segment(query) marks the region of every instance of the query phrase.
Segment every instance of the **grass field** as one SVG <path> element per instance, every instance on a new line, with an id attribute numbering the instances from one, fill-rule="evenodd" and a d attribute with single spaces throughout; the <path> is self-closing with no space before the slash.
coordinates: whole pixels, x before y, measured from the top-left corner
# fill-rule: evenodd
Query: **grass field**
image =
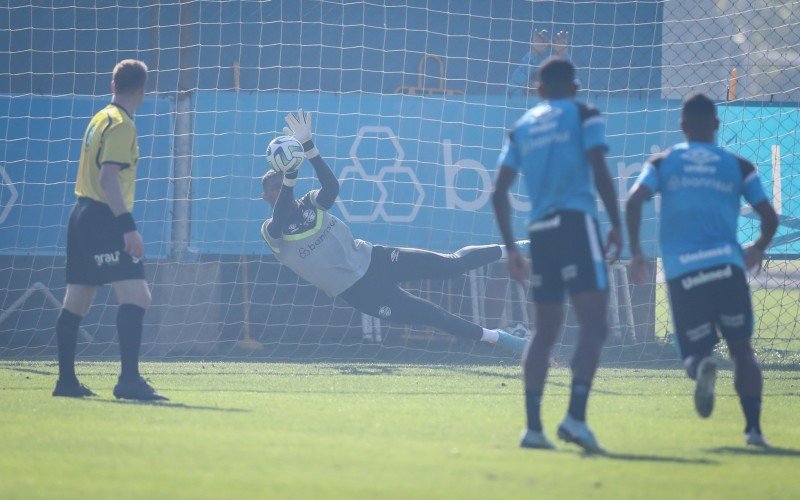
<path id="1" fill-rule="evenodd" d="M 63 497 L 133 497 L 388 498 L 573 498 L 596 497 L 633 498 L 799 498 L 800 488 L 796 476 L 800 460 L 800 428 L 796 424 L 800 378 L 797 371 L 772 371 L 767 374 L 764 423 L 775 450 L 763 452 L 743 448 L 741 416 L 728 372 L 722 373 L 717 409 L 710 420 L 700 420 L 693 413 L 690 383 L 675 369 L 602 369 L 588 413 L 599 439 L 614 454 L 591 458 L 560 442 L 557 452 L 521 450 L 516 445 L 524 421 L 518 367 L 492 366 L 349 364 L 144 363 L 143 371 L 173 401 L 156 405 L 116 402 L 110 394 L 116 375 L 116 363 L 80 363 L 81 379 L 102 396 L 86 401 L 50 397 L 56 369 L 51 362 L 0 362 L 0 498 Z M 565 408 L 569 382 L 568 370 L 556 369 L 545 397 L 545 423 L 552 437 Z"/>

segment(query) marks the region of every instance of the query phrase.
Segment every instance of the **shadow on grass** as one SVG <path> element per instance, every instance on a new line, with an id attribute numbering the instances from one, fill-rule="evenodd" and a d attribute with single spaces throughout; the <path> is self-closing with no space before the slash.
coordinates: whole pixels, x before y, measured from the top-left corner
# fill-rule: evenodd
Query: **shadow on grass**
<path id="1" fill-rule="evenodd" d="M 706 450 L 710 453 L 726 455 L 766 456 L 773 456 L 793 457 L 800 458 L 800 450 L 788 448 L 774 447 L 767 448 L 745 447 L 719 447 Z"/>
<path id="2" fill-rule="evenodd" d="M 91 398 L 84 398 L 83 401 L 110 404 L 136 406 L 144 406 L 165 408 L 174 409 L 212 411 L 224 412 L 241 413 L 249 412 L 252 410 L 237 408 L 230 408 L 195 405 L 190 405 L 182 403 L 166 401 L 155 401 L 151 402 L 143 401 L 115 400 Z"/>
<path id="3" fill-rule="evenodd" d="M 0 366 L 0 368 L 5 370 L 25 373 L 29 373 L 38 375 L 51 376 L 56 376 L 58 375 L 56 371 L 46 371 L 27 368 L 16 366 Z"/>
<path id="4" fill-rule="evenodd" d="M 619 453 L 610 452 L 602 455 L 584 453 L 584 457 L 596 457 L 614 460 L 629 461 L 641 461 L 646 462 L 671 463 L 697 465 L 718 465 L 719 461 L 701 458 L 689 458 L 642 454 Z"/>

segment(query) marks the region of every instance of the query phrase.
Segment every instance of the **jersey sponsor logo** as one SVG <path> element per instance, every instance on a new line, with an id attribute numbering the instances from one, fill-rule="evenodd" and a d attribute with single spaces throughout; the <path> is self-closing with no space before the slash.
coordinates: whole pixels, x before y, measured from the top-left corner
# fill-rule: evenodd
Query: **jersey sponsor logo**
<path id="1" fill-rule="evenodd" d="M 715 281 L 731 278 L 733 275 L 733 271 L 731 266 L 727 266 L 720 269 L 716 269 L 712 271 L 702 271 L 686 277 L 681 280 L 682 286 L 685 290 L 689 290 L 695 287 L 700 286 Z"/>
<path id="2" fill-rule="evenodd" d="M 686 173 L 703 174 L 712 175 L 716 174 L 717 170 L 715 166 L 710 165 L 690 164 L 685 164 L 683 167 L 683 171 Z"/>
<path id="3" fill-rule="evenodd" d="M 560 227 L 561 218 L 559 214 L 557 216 L 550 218 L 537 221 L 531 223 L 528 227 L 529 232 L 534 232 L 546 230 L 553 229 Z"/>
<path id="4" fill-rule="evenodd" d="M 312 255 L 313 252 L 322 245 L 336 224 L 336 219 L 331 218 L 330 222 L 319 234 L 316 239 L 306 244 L 297 250 L 300 258 L 304 259 Z"/>
<path id="5" fill-rule="evenodd" d="M 569 265 L 563 268 L 562 268 L 561 272 L 562 278 L 565 282 L 577 278 L 578 272 L 577 265 L 573 264 L 574 265 Z"/>
<path id="6" fill-rule="evenodd" d="M 744 326 L 745 322 L 745 316 L 742 312 L 742 314 L 732 315 L 720 315 L 720 322 L 722 326 L 727 327 L 734 328 L 738 328 Z"/>
<path id="7" fill-rule="evenodd" d="M 732 255 L 733 250 L 731 245 L 723 245 L 725 246 L 683 254 L 678 257 L 681 264 L 686 264 L 718 257 Z"/>
<path id="8" fill-rule="evenodd" d="M 716 154 L 704 148 L 693 148 L 681 154 L 681 158 L 692 164 L 699 166 L 705 166 L 710 163 L 718 162 L 721 158 Z M 715 167 L 713 171 L 717 171 Z"/>
<path id="9" fill-rule="evenodd" d="M 98 267 L 105 265 L 118 265 L 119 263 L 120 251 L 115 251 L 114 253 L 110 253 L 96 254 L 93 256 L 96 263 Z"/>
<path id="10" fill-rule="evenodd" d="M 710 323 L 705 323 L 701 325 L 687 330 L 686 330 L 685 334 L 688 339 L 693 342 L 696 342 L 712 333 L 712 331 Z"/>
<path id="11" fill-rule="evenodd" d="M 675 175 L 671 176 L 667 184 L 667 190 L 674 191 L 683 188 L 706 188 L 715 190 L 724 193 L 731 193 L 733 190 L 733 182 L 725 182 L 718 179 L 702 177 L 683 177 Z"/>
<path id="12" fill-rule="evenodd" d="M 382 318 L 388 318 L 391 316 L 392 312 L 391 308 L 388 306 L 381 306 L 378 311 L 378 315 Z"/>

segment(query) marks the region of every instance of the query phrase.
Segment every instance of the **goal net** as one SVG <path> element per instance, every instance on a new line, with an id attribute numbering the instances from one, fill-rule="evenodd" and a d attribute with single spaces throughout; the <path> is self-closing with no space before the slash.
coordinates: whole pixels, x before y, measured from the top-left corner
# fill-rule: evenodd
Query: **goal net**
<path id="1" fill-rule="evenodd" d="M 538 99 L 532 88 L 537 65 L 550 54 L 570 56 L 578 68 L 580 99 L 596 105 L 606 114 L 610 166 L 622 199 L 649 155 L 681 139 L 678 121 L 681 99 L 691 91 L 705 91 L 720 103 L 720 143 L 754 162 L 781 216 L 781 228 L 763 273 L 753 279 L 757 348 L 772 361 L 797 363 L 800 347 L 793 330 L 798 319 L 798 220 L 796 162 L 800 74 L 799 2 L 770 0 L 705 0 L 584 2 L 500 0 L 490 2 L 404 1 L 141 1 L 136 3 L 27 0 L 0 5 L 0 211 L 0 357 L 51 357 L 55 350 L 54 325 L 63 296 L 66 232 L 83 132 L 90 117 L 110 99 L 110 71 L 121 58 L 141 58 L 150 68 L 146 99 L 135 117 L 141 151 L 134 214 L 146 242 L 146 271 L 154 302 L 146 316 L 142 356 L 301 359 L 477 360 L 506 358 L 506 353 L 485 344 L 466 342 L 421 327 L 396 325 L 361 315 L 280 266 L 260 237 L 260 225 L 271 212 L 260 196 L 266 143 L 282 130 L 284 114 L 302 108 L 313 113 L 316 144 L 341 181 L 341 194 L 333 210 L 358 237 L 379 244 L 450 252 L 466 245 L 499 242 L 489 199 L 497 155 L 508 127 Z M 612 267 L 611 334 L 604 358 L 619 362 L 675 360 L 666 293 L 656 260 L 648 285 L 631 285 L 624 264 Z M 502 261 L 452 280 L 403 283 L 407 289 L 481 325 L 507 328 L 523 336 L 532 323 L 524 289 L 509 281 Z M 115 300 L 110 287 L 103 287 L 81 328 L 80 357 L 115 357 Z M 655 257 L 659 203 L 647 206 L 643 230 L 648 254 Z M 518 182 L 513 198 L 515 235 L 524 239 L 528 200 Z M 741 241 L 754 239 L 759 225 L 747 207 L 743 208 Z M 566 356 L 574 344 L 576 324 L 570 317 L 556 355 Z M 299 194 L 316 185 L 308 165 L 297 182 Z"/>

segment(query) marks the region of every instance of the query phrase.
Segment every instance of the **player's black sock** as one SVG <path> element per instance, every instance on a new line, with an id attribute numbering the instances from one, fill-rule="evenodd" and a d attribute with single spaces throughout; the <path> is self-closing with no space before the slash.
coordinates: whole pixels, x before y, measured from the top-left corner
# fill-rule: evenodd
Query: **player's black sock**
<path id="1" fill-rule="evenodd" d="M 146 310 L 134 304 L 121 304 L 118 309 L 117 320 L 117 329 L 120 348 L 121 368 L 120 379 L 133 380 L 140 377 L 138 366 L 140 345 L 142 336 L 143 318 Z"/>
<path id="2" fill-rule="evenodd" d="M 525 391 L 526 410 L 527 416 L 527 425 L 528 429 L 539 432 L 542 432 L 541 413 L 541 402 L 543 394 L 543 390 L 527 389 Z"/>
<path id="3" fill-rule="evenodd" d="M 76 351 L 77 335 L 82 317 L 67 310 L 62 308 L 56 324 L 56 334 L 58 350 L 59 374 L 59 378 L 62 382 L 77 381 L 74 366 Z"/>
<path id="4" fill-rule="evenodd" d="M 570 399 L 568 413 L 571 417 L 580 421 L 585 421 L 586 417 L 586 408 L 591 386 L 589 382 L 574 380 L 572 382 Z"/>
<path id="5" fill-rule="evenodd" d="M 740 403 L 744 413 L 746 421 L 745 433 L 746 433 L 754 429 L 760 433 L 761 396 L 740 396 Z"/>
<path id="6" fill-rule="evenodd" d="M 458 263 L 459 272 L 465 272 L 488 264 L 496 261 L 501 258 L 503 253 L 502 248 L 498 245 L 475 245 L 461 248 L 453 254 L 458 258 L 454 261 Z"/>

